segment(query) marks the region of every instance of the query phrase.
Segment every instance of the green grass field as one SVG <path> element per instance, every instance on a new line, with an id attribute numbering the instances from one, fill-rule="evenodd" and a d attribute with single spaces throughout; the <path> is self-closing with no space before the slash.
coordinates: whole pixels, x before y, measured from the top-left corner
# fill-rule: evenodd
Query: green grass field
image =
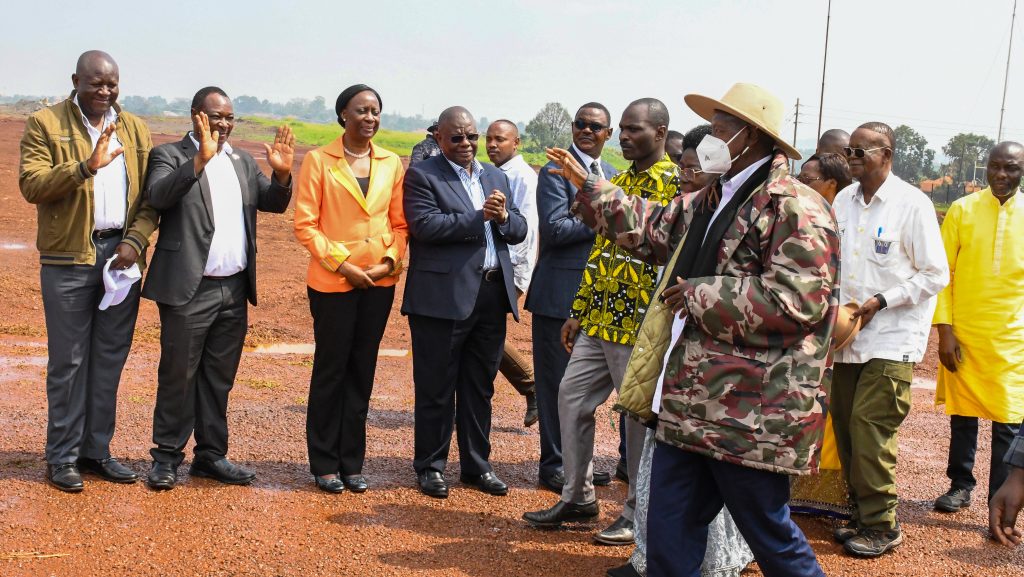
<path id="1" fill-rule="evenodd" d="M 272 141 L 273 133 L 272 128 L 284 122 L 292 129 L 298 143 L 310 146 L 321 146 L 337 138 L 344 130 L 336 124 L 319 124 L 288 120 L 281 120 L 255 117 L 245 119 L 237 124 L 231 135 L 235 138 L 262 141 Z M 410 156 L 413 146 L 423 139 L 423 133 L 403 132 L 381 129 L 374 138 L 374 143 L 394 152 L 400 156 Z M 620 150 L 606 149 L 602 157 L 619 170 L 625 169 L 629 164 L 622 156 Z M 547 163 L 543 153 L 528 153 L 523 154 L 525 160 L 532 165 L 541 166 Z M 488 161 L 484 145 L 481 138 L 477 156 L 481 161 Z"/>

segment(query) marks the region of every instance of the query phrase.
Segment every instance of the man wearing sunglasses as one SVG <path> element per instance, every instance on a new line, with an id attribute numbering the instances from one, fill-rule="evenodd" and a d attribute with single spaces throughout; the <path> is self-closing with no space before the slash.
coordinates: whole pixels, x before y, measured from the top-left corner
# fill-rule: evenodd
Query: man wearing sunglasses
<path id="1" fill-rule="evenodd" d="M 593 456 L 596 409 L 620 386 L 653 290 L 658 267 L 643 262 L 602 235 L 594 243 L 567 320 L 561 330 L 562 344 L 571 356 L 558 392 L 558 409 L 562 441 L 565 484 L 559 501 L 551 508 L 524 513 L 523 518 L 536 527 L 552 527 L 568 522 L 593 519 L 599 512 L 593 485 Z M 669 120 L 668 110 L 662 102 L 652 98 L 644 98 L 633 102 L 623 113 L 620 122 L 620 142 L 624 157 L 632 162 L 629 169 L 611 179 L 626 195 L 640 197 L 663 206 L 678 195 L 678 168 L 664 152 Z M 599 543 L 609 545 L 628 545 L 634 542 L 635 483 L 643 446 L 644 428 L 637 420 L 625 419 L 624 424 L 629 488 L 621 516 L 593 538 Z"/>
<path id="2" fill-rule="evenodd" d="M 851 556 L 876 557 L 898 546 L 904 540 L 896 516 L 897 498 L 895 473 L 898 428 L 910 410 L 914 364 L 922 359 L 927 343 L 937 295 L 949 281 L 949 269 L 934 209 L 929 197 L 891 172 L 895 137 L 889 125 L 872 121 L 857 127 L 844 150 L 852 177 L 859 181 L 838 192 L 833 205 L 841 238 L 841 304 L 855 303 L 861 306 L 852 317 L 860 321 L 861 329 L 851 344 L 836 353 L 830 401 L 836 444 L 855 510 L 848 525 L 836 529 L 834 536 Z"/>
<path id="3" fill-rule="evenodd" d="M 506 331 L 506 317 L 510 311 L 518 321 L 518 306 L 508 245 L 521 243 L 527 235 L 526 220 L 508 200 L 512 195 L 507 176 L 494 166 L 475 160 L 480 136 L 474 118 L 464 107 L 447 108 L 438 119 L 437 140 L 442 152 L 411 167 L 404 178 L 404 211 L 409 226 L 411 255 L 401 313 L 408 315 L 411 335 L 415 397 L 414 464 L 420 491 L 434 498 L 448 498 L 448 486 L 444 477 L 453 428 L 457 429 L 462 481 L 492 495 L 506 495 L 509 487 L 496 476 L 489 462 L 490 450 L 491 398 Z"/>

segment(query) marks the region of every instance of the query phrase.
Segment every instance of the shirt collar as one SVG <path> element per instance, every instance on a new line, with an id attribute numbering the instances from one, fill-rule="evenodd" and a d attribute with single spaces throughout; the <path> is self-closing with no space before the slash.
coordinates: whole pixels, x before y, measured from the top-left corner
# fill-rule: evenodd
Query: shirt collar
<path id="1" fill-rule="evenodd" d="M 483 169 L 483 165 L 478 159 L 474 158 L 472 166 L 473 170 L 471 174 L 463 167 L 453 162 L 442 153 L 442 155 L 459 176 L 466 175 L 474 179 L 479 179 L 480 176 Z"/>
<path id="2" fill-rule="evenodd" d="M 217 154 L 233 154 L 233 150 L 230 144 L 226 142 L 221 150 Z M 192 131 L 189 131 L 188 134 L 189 137 L 194 144 L 198 150 L 200 145 L 198 141 L 194 137 Z"/>
<path id="3" fill-rule="evenodd" d="M 901 179 L 893 173 L 890 168 L 890 170 L 885 179 L 873 196 L 872 203 L 876 197 L 880 202 L 885 202 L 890 193 L 891 189 L 894 188 Z M 855 196 L 863 205 L 863 192 L 861 184 L 858 182 L 854 197 Z"/>
<path id="4" fill-rule="evenodd" d="M 118 114 L 113 104 L 104 115 L 103 123 L 100 130 L 104 129 L 110 124 L 116 121 Z M 78 109 L 84 124 L 88 128 L 93 128 L 89 120 L 84 113 L 81 107 L 76 93 L 74 97 L 73 102 Z"/>
<path id="5" fill-rule="evenodd" d="M 522 165 L 526 163 L 521 154 L 516 154 L 502 165 L 498 167 L 500 169 L 505 172 L 507 172 L 516 168 L 522 168 Z"/>
<path id="6" fill-rule="evenodd" d="M 585 166 L 584 167 L 589 173 L 591 166 L 596 159 L 600 164 L 600 158 L 595 159 L 582 151 L 573 143 L 572 148 L 579 157 L 583 162 Z"/>
<path id="7" fill-rule="evenodd" d="M 739 189 L 757 170 L 771 159 L 771 156 L 769 155 L 753 163 L 749 166 L 729 179 L 722 179 L 723 189 L 727 187 L 734 191 Z"/>

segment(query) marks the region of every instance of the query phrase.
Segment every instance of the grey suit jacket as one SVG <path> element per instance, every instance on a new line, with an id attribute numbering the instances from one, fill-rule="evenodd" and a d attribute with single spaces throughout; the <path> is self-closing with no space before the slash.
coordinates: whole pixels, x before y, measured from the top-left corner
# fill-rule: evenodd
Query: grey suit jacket
<path id="1" fill-rule="evenodd" d="M 195 178 L 192 160 L 198 149 L 187 134 L 181 141 L 157 146 L 151 151 L 144 193 L 144 201 L 159 212 L 159 236 L 141 296 L 163 304 L 180 307 L 192 299 L 202 279 L 215 227 L 210 187 L 205 171 Z M 267 177 L 248 153 L 234 148 L 231 157 L 241 188 L 247 246 L 248 301 L 256 305 L 256 210 L 283 214 L 291 200 L 291 184 L 284 186 Z"/>
<path id="2" fill-rule="evenodd" d="M 563 177 L 551 174 L 548 169 L 557 166 L 550 162 L 541 169 L 538 177 L 537 196 L 539 231 L 539 255 L 525 303 L 525 308 L 535 314 L 558 319 L 568 319 L 574 297 L 578 290 L 586 263 L 594 243 L 595 233 L 570 211 L 577 189 Z M 619 172 L 602 159 L 602 169 L 606 178 L 610 179 Z M 574 149 L 570 148 L 571 154 L 582 164 Z"/>

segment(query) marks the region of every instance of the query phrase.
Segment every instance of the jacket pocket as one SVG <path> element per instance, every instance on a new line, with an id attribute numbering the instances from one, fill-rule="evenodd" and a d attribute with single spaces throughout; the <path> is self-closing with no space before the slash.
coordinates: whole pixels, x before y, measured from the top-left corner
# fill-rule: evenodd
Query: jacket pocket
<path id="1" fill-rule="evenodd" d="M 761 429 L 762 384 L 766 373 L 766 363 L 744 356 L 739 356 L 731 345 L 708 341 L 687 341 L 687 356 L 692 359 L 696 354 L 698 361 L 691 375 L 695 385 L 681 392 L 688 402 L 690 416 L 705 421 L 747 433 L 755 433 Z"/>

